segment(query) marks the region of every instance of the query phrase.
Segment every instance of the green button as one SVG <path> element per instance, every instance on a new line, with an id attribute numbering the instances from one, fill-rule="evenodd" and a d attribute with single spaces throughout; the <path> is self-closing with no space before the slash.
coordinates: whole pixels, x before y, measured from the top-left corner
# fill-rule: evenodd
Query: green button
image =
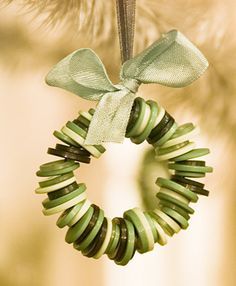
<path id="1" fill-rule="evenodd" d="M 187 177 L 200 178 L 205 177 L 205 173 L 195 172 L 189 172 L 179 171 L 175 171 L 175 175 L 180 176 Z"/>
<path id="2" fill-rule="evenodd" d="M 182 195 L 193 202 L 197 202 L 198 200 L 198 196 L 194 193 L 181 185 L 169 179 L 161 178 L 159 177 L 156 181 L 156 183 L 158 186 L 170 189 Z"/>
<path id="3" fill-rule="evenodd" d="M 67 201 L 54 207 L 49 208 L 47 209 L 43 209 L 43 214 L 49 216 L 47 215 L 52 215 L 63 211 L 67 209 L 72 207 L 73 206 L 86 199 L 86 193 L 84 192 Z"/>
<path id="4" fill-rule="evenodd" d="M 36 172 L 36 175 L 40 177 L 44 177 L 60 175 L 64 174 L 69 173 L 77 169 L 80 165 L 79 163 L 74 163 L 74 164 L 69 167 L 68 167 L 61 169 L 49 171 L 44 171 L 40 170 Z"/>
<path id="5" fill-rule="evenodd" d="M 78 239 L 82 234 L 87 227 L 90 221 L 94 211 L 93 207 L 90 206 L 90 207 L 86 213 L 84 215 L 76 224 L 69 228 L 66 234 L 65 241 L 68 243 L 72 243 Z"/>
<path id="6" fill-rule="evenodd" d="M 191 159 L 200 157 L 206 155 L 210 153 L 210 150 L 207 148 L 197 148 L 199 149 L 195 149 L 188 152 L 179 156 L 177 156 L 171 159 L 171 160 L 176 161 L 182 161 Z"/>
<path id="7" fill-rule="evenodd" d="M 134 101 L 130 115 L 129 121 L 127 127 L 126 134 L 132 129 L 139 116 L 140 110 L 140 104 L 138 103 L 138 99 L 137 97 Z"/>
<path id="8" fill-rule="evenodd" d="M 110 218 L 106 218 L 107 224 L 107 226 L 106 235 L 102 245 L 95 255 L 94 254 L 93 258 L 97 259 L 101 257 L 106 251 L 108 247 L 111 237 L 112 233 L 112 222 Z"/>
<path id="9" fill-rule="evenodd" d="M 151 112 L 149 119 L 145 128 L 141 134 L 135 137 L 132 137 L 131 140 L 133 143 L 138 144 L 142 143 L 147 138 L 154 126 L 158 112 L 158 104 L 157 106 L 156 102 L 149 100 L 151 101 L 147 101 L 147 104 L 150 106 Z"/>
<path id="10" fill-rule="evenodd" d="M 155 158 L 159 161 L 162 161 L 171 160 L 176 157 L 184 154 L 190 151 L 195 148 L 195 143 L 193 142 L 187 142 L 187 144 L 186 145 L 182 147 L 177 149 L 177 150 L 170 152 L 169 152 L 166 154 L 161 155 L 159 154 L 159 150 L 157 147 L 155 150 L 156 154 L 157 154 Z"/>
<path id="11" fill-rule="evenodd" d="M 56 148 L 57 150 L 61 150 L 75 154 L 85 156 L 90 156 L 90 153 L 82 147 L 80 146 L 76 147 L 72 146 L 68 146 L 61 144 L 56 144 Z"/>
<path id="12" fill-rule="evenodd" d="M 60 175 L 58 176 L 52 179 L 52 178 L 47 179 L 39 182 L 39 186 L 42 188 L 52 186 L 67 180 L 73 177 L 74 177 L 74 176 L 73 172 L 71 172 L 66 174 Z"/>
<path id="13" fill-rule="evenodd" d="M 171 237 L 175 234 L 175 232 L 168 224 L 168 223 L 152 211 L 150 211 L 148 212 L 151 217 L 157 221 L 167 235 Z"/>
<path id="14" fill-rule="evenodd" d="M 120 234 L 120 228 L 114 220 L 113 218 L 112 223 L 112 233 L 111 238 L 105 253 L 109 255 L 108 256 L 111 260 L 115 256 L 116 250 L 119 242 Z"/>
<path id="15" fill-rule="evenodd" d="M 129 210 L 124 213 L 124 218 L 132 222 L 135 228 L 138 240 L 137 241 L 137 250 L 141 253 L 147 252 L 152 250 L 154 246 L 154 238 L 152 232 L 152 230 L 143 212 L 138 208 L 134 208 L 130 210 Z"/>
<path id="16" fill-rule="evenodd" d="M 139 116 L 131 130 L 126 133 L 126 137 L 129 137 L 127 138 L 134 136 L 138 132 L 136 131 L 140 128 L 140 124 L 141 125 L 144 118 L 145 113 L 146 105 L 145 101 L 142 98 L 138 97 L 137 96 L 136 101 L 140 106 L 140 109 Z"/>
<path id="17" fill-rule="evenodd" d="M 55 207 L 64 203 L 76 197 L 82 193 L 86 190 L 86 188 L 85 184 L 79 184 L 77 189 L 65 195 L 55 199 L 51 200 L 50 200 L 47 198 L 43 200 L 42 205 L 47 209 Z"/>
<path id="18" fill-rule="evenodd" d="M 49 200 L 54 200 L 61 197 L 66 195 L 78 189 L 79 187 L 79 186 L 75 180 L 74 182 L 69 185 L 68 185 L 64 187 L 48 193 L 48 196 Z"/>
<path id="19" fill-rule="evenodd" d="M 73 166 L 74 165 L 74 161 L 72 160 L 56 160 L 58 161 L 54 161 L 46 163 L 40 166 L 40 170 L 43 171 L 53 171 L 62 169 Z"/>
<path id="20" fill-rule="evenodd" d="M 85 201 L 83 201 L 72 207 L 66 210 L 61 214 L 56 223 L 58 227 L 62 228 L 66 226 L 80 210 L 83 205 Z"/>
<path id="21" fill-rule="evenodd" d="M 186 164 L 187 165 L 182 164 L 178 164 L 170 163 L 168 164 L 168 168 L 174 170 L 178 171 L 191 172 L 201 173 L 212 172 L 213 170 L 213 168 L 208 166 L 193 166 Z"/>
<path id="22" fill-rule="evenodd" d="M 135 248 L 135 230 L 133 224 L 127 220 L 124 220 L 126 225 L 127 231 L 127 241 L 125 251 L 123 256 L 121 260 L 119 261 L 115 260 L 115 263 L 119 265 L 123 265 L 123 266 L 127 264 L 132 258 L 134 254 Z"/>
<path id="23" fill-rule="evenodd" d="M 48 154 L 60 157 L 70 160 L 76 161 L 84 163 L 90 163 L 90 158 L 87 156 L 85 156 L 69 152 L 62 150 L 60 150 L 52 148 L 48 148 L 47 154 L 48 152 Z"/>
<path id="24" fill-rule="evenodd" d="M 181 228 L 178 223 L 169 216 L 165 214 L 162 210 L 155 208 L 157 209 L 155 209 L 151 212 L 157 217 L 157 221 L 160 222 L 160 221 L 164 221 L 174 233 L 178 233 L 181 229 Z M 166 226 L 165 226 L 166 228 L 168 227 Z M 169 229 L 168 230 L 169 232 Z"/>
<path id="25" fill-rule="evenodd" d="M 54 131 L 53 135 L 58 139 L 65 143 L 69 145 L 76 146 L 81 146 L 78 144 L 68 136 L 58 131 Z"/>
<path id="26" fill-rule="evenodd" d="M 83 250 L 89 246 L 89 245 L 93 240 L 95 238 L 101 227 L 104 219 L 104 211 L 101 209 L 100 209 L 98 218 L 96 223 L 92 230 L 90 232 L 83 241 L 79 244 L 76 243 L 76 240 L 73 245 L 73 246 L 75 249 L 83 251 Z"/>
<path id="27" fill-rule="evenodd" d="M 103 221 L 103 223 L 100 230 L 95 238 L 92 242 L 86 249 L 82 251 L 82 253 L 84 256 L 91 257 L 95 256 L 97 252 L 98 252 L 102 245 L 106 237 L 107 227 L 107 221 L 106 216 Z"/>
<path id="28" fill-rule="evenodd" d="M 114 259 L 117 264 L 121 261 L 124 256 L 127 245 L 127 241 L 128 233 L 127 227 L 124 219 L 116 217 L 116 218 L 113 219 L 118 223 L 116 224 L 120 225 L 120 229 L 121 229 L 119 242 L 116 253 L 115 254 L 113 259 Z"/>
<path id="29" fill-rule="evenodd" d="M 76 179 L 73 175 L 73 177 L 69 178 L 68 179 L 53 185 L 47 187 L 41 188 L 40 187 L 35 190 L 35 193 L 39 194 L 43 194 L 48 193 L 48 194 L 52 192 L 55 193 L 55 191 L 59 190 L 60 189 L 64 188 L 74 183 L 76 183 Z"/>
<path id="30" fill-rule="evenodd" d="M 66 125 L 66 127 L 67 127 L 79 135 L 84 139 L 85 139 L 87 135 L 87 131 L 84 130 L 74 123 L 69 121 L 68 121 Z M 101 153 L 103 153 L 107 150 L 101 145 L 92 145 Z M 86 150 L 86 146 L 82 146 L 85 148 Z"/>
<path id="31" fill-rule="evenodd" d="M 189 214 L 183 209 L 172 203 L 164 200 L 161 200 L 160 205 L 161 203 L 161 207 L 167 207 L 171 209 L 172 209 L 177 212 L 187 220 L 191 219 L 190 218 Z"/>
<path id="32" fill-rule="evenodd" d="M 178 127 L 176 123 L 174 122 L 171 127 L 166 126 L 166 129 L 165 131 L 165 129 L 163 129 L 163 134 L 164 134 L 159 140 L 154 142 L 153 144 L 154 148 L 159 147 L 157 146 L 161 146 L 167 142 L 172 135 L 173 135 L 177 128 Z M 169 131 L 166 132 L 166 131 L 167 130 Z"/>
<path id="33" fill-rule="evenodd" d="M 163 207 L 162 210 L 163 212 L 172 218 L 180 225 L 182 229 L 186 229 L 188 226 L 189 225 L 187 220 L 177 212 L 172 209 L 167 207 Z"/>
<path id="34" fill-rule="evenodd" d="M 168 201 L 180 207 L 187 212 L 191 214 L 195 213 L 194 212 L 194 210 L 185 203 L 182 202 L 174 198 L 169 195 L 160 193 L 158 193 L 157 192 L 156 197 L 158 197 L 161 201 L 162 204 L 162 200 Z"/>

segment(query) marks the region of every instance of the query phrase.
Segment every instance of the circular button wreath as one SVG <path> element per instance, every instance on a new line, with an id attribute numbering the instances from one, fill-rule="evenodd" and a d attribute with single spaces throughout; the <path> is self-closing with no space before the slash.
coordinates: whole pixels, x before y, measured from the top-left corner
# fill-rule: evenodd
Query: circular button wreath
<path id="1" fill-rule="evenodd" d="M 41 165 L 36 176 L 49 178 L 39 182 L 39 186 L 36 190 L 36 194 L 47 194 L 47 198 L 42 202 L 44 215 L 50 215 L 62 212 L 57 221 L 57 226 L 61 228 L 69 226 L 65 239 L 67 243 L 73 243 L 74 248 L 81 251 L 84 256 L 98 258 L 105 254 L 119 265 L 125 265 L 132 259 L 136 250 L 141 254 L 152 250 L 156 242 L 164 246 L 167 242 L 167 236 L 171 236 L 183 229 L 187 229 L 190 216 L 194 211 L 188 204 L 192 202 L 196 203 L 199 195 L 208 195 L 208 191 L 204 189 L 204 184 L 188 178 L 203 178 L 207 172 L 212 172 L 212 167 L 206 166 L 204 161 L 194 159 L 210 153 L 208 148 L 195 148 L 195 144 L 191 139 L 198 133 L 198 129 L 191 123 L 178 126 L 173 117 L 155 102 L 151 100 L 145 101 L 141 98 L 135 98 L 126 132 L 126 137 L 130 138 L 133 143 L 138 144 L 146 141 L 154 147 L 157 161 L 168 161 L 168 167 L 171 173 L 171 179 L 157 177 L 156 184 L 161 188 L 156 196 L 159 200 L 155 209 L 148 211 L 143 211 L 138 207 L 125 211 L 123 217 L 116 217 L 112 219 L 106 217 L 103 210 L 88 200 L 86 193 L 86 187 L 84 183 L 77 183 L 73 172 L 83 163 L 90 163 L 90 155 L 98 159 L 106 150 L 102 145 L 83 145 L 94 110 L 90 108 L 89 112 L 79 112 L 79 117 L 72 121 L 68 121 L 61 131 L 55 131 L 53 135 L 67 145 L 57 144 L 55 148 L 49 148 L 47 153 L 64 158 L 63 159 Z"/>

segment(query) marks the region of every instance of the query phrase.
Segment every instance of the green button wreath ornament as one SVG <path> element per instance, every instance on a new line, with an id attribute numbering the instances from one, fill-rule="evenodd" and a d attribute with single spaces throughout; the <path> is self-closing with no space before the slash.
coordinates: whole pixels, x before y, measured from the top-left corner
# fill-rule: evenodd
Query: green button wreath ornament
<path id="1" fill-rule="evenodd" d="M 48 148 L 48 153 L 62 158 L 40 166 L 37 176 L 45 178 L 39 182 L 39 187 L 34 191 L 38 194 L 46 194 L 47 198 L 42 201 L 43 212 L 46 216 L 56 214 L 60 214 L 56 225 L 61 228 L 68 227 L 65 240 L 85 256 L 97 259 L 105 255 L 119 265 L 126 265 L 133 257 L 136 251 L 143 253 L 153 250 L 155 242 L 165 246 L 168 237 L 188 227 L 190 216 L 195 212 L 190 204 L 198 202 L 198 195 L 207 196 L 209 192 L 204 189 L 204 185 L 194 179 L 204 177 L 206 173 L 212 172 L 212 167 L 207 166 L 205 161 L 198 159 L 209 153 L 209 148 L 198 148 L 194 142 L 194 138 L 200 131 L 193 123 L 187 123 L 179 126 L 168 112 L 154 100 L 145 100 L 137 96 L 139 85 L 144 84 L 154 83 L 172 87 L 183 87 L 190 84 L 201 76 L 208 66 L 208 62 L 199 50 L 184 36 L 178 31 L 172 30 L 135 57 L 127 60 L 123 63 L 120 73 L 120 81 L 117 85 L 112 83 L 101 60 L 91 49 L 79 49 L 66 57 L 53 67 L 46 77 L 46 81 L 49 85 L 62 88 L 88 100 L 98 101 L 96 109 L 91 109 L 87 112 L 81 111 L 76 119 L 68 122 L 58 131 L 54 131 L 53 135 L 61 141 L 53 148 Z M 74 172 L 83 164 L 90 164 L 91 157 L 98 158 L 105 152 L 104 142 L 113 142 L 122 143 L 126 136 L 136 145 L 146 141 L 154 148 L 156 161 L 168 162 L 170 178 L 157 178 L 157 201 L 155 209 L 144 211 L 137 207 L 125 211 L 122 217 L 108 218 L 100 207 L 90 201 L 86 193 L 86 185 L 75 180 Z"/>

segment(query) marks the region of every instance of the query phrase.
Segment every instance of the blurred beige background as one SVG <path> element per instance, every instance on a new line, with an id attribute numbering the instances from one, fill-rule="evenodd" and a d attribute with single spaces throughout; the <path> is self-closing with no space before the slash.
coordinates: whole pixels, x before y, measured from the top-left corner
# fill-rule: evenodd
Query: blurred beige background
<path id="1" fill-rule="evenodd" d="M 46 86 L 43 79 L 51 66 L 68 53 L 80 47 L 92 47 L 100 55 L 114 81 L 118 80 L 119 52 L 115 21 L 114 1 L 26 1 L 11 1 L 11 5 L 5 5 L 7 1 L 2 1 L 0 24 L 0 128 L 1 132 L 0 221 L 1 228 L 0 243 L 0 286 L 37 286 L 48 285 L 53 286 L 72 285 L 124 286 L 128 285 L 195 286 L 236 286 L 236 251 L 235 247 L 236 231 L 235 193 L 236 143 L 236 86 L 235 82 L 236 60 L 236 42 L 235 33 L 236 5 L 234 0 L 220 1 L 216 0 L 166 1 L 137 0 L 137 22 L 135 51 L 138 52 L 158 38 L 160 33 L 176 28 L 183 32 L 204 52 L 211 65 L 203 77 L 189 87 L 177 90 L 155 85 L 142 87 L 139 95 L 157 100 L 181 123 L 192 121 L 201 127 L 202 132 L 198 144 L 211 148 L 211 153 L 207 158 L 208 164 L 214 166 L 215 171 L 204 180 L 211 191 L 209 198 L 201 197 L 195 208 L 196 212 L 187 231 L 183 231 L 173 238 L 163 247 L 157 245 L 153 252 L 143 255 L 137 254 L 127 267 L 119 267 L 105 257 L 97 260 L 85 258 L 64 242 L 65 230 L 58 229 L 55 224 L 57 217 L 44 217 L 41 211 L 42 196 L 35 195 L 34 190 L 37 186 L 37 178 L 35 174 L 39 165 L 51 159 L 46 153 L 48 146 L 53 147 L 56 141 L 51 132 L 58 129 L 68 120 L 76 117 L 78 111 L 88 109 L 92 104 L 67 92 Z M 127 141 L 122 145 L 109 144 L 105 155 L 98 161 L 94 160 L 90 166 L 82 166 L 78 173 L 78 180 L 86 182 L 91 200 L 102 206 L 110 216 L 120 216 L 125 209 L 141 204 L 137 183 L 139 168 L 147 145 L 137 146 Z"/>

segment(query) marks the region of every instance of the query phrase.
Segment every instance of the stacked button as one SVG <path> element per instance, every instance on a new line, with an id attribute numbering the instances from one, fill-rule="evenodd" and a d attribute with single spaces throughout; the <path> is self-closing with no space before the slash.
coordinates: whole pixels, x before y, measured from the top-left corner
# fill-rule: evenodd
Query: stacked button
<path id="1" fill-rule="evenodd" d="M 130 138 L 133 143 L 139 144 L 146 140 L 154 146 L 158 146 L 166 142 L 173 134 L 177 128 L 175 121 L 161 106 L 158 106 L 156 102 L 150 100 L 146 102 L 141 98 L 139 97 L 135 99 L 132 109 L 129 121 L 127 128 L 126 137 Z"/>
<path id="2" fill-rule="evenodd" d="M 158 178 L 156 182 L 160 189 L 156 196 L 159 200 L 154 210 L 144 211 L 138 208 L 133 208 L 124 212 L 123 217 L 116 217 L 112 219 L 106 217 L 103 210 L 90 202 L 86 195 L 86 186 L 82 183 L 77 183 L 73 171 L 80 167 L 80 163 L 90 163 L 90 156 L 98 158 L 106 151 L 102 145 L 85 145 L 84 143 L 90 122 L 94 113 L 93 108 L 86 112 L 79 112 L 79 117 L 72 121 L 68 121 L 61 131 L 54 131 L 54 136 L 64 143 L 48 149 L 49 154 L 63 158 L 63 159 L 41 165 L 36 175 L 47 178 L 39 182 L 39 186 L 35 192 L 39 194 L 47 194 L 47 198 L 43 200 L 43 214 L 48 215 L 61 213 L 56 223 L 59 228 L 68 227 L 65 239 L 67 243 L 73 244 L 73 247 L 87 257 L 99 258 L 105 254 L 118 265 L 126 265 L 133 257 L 136 251 L 143 253 L 153 250 L 155 242 L 161 245 L 167 244 L 167 237 L 187 228 L 190 215 L 195 212 L 189 204 L 197 202 L 199 195 L 207 196 L 209 192 L 205 190 L 203 184 L 192 179 L 204 177 L 206 173 L 212 172 L 212 167 L 206 166 L 205 161 L 195 159 L 210 153 L 208 148 L 196 148 L 192 139 L 199 131 L 191 122 L 178 127 L 171 115 L 155 102 L 150 100 L 146 102 L 141 98 L 136 98 L 131 113 L 126 133 L 133 143 L 138 144 L 146 141 L 154 147 L 157 161 L 169 161 L 168 167 L 172 175 L 170 179 Z"/>
<path id="3" fill-rule="evenodd" d="M 76 161 L 76 162 L 87 163 L 87 164 L 90 163 L 90 153 L 83 148 L 81 147 L 68 146 L 60 144 L 56 144 L 56 145 L 55 149 L 49 147 L 47 153 L 53 155 Z"/>

